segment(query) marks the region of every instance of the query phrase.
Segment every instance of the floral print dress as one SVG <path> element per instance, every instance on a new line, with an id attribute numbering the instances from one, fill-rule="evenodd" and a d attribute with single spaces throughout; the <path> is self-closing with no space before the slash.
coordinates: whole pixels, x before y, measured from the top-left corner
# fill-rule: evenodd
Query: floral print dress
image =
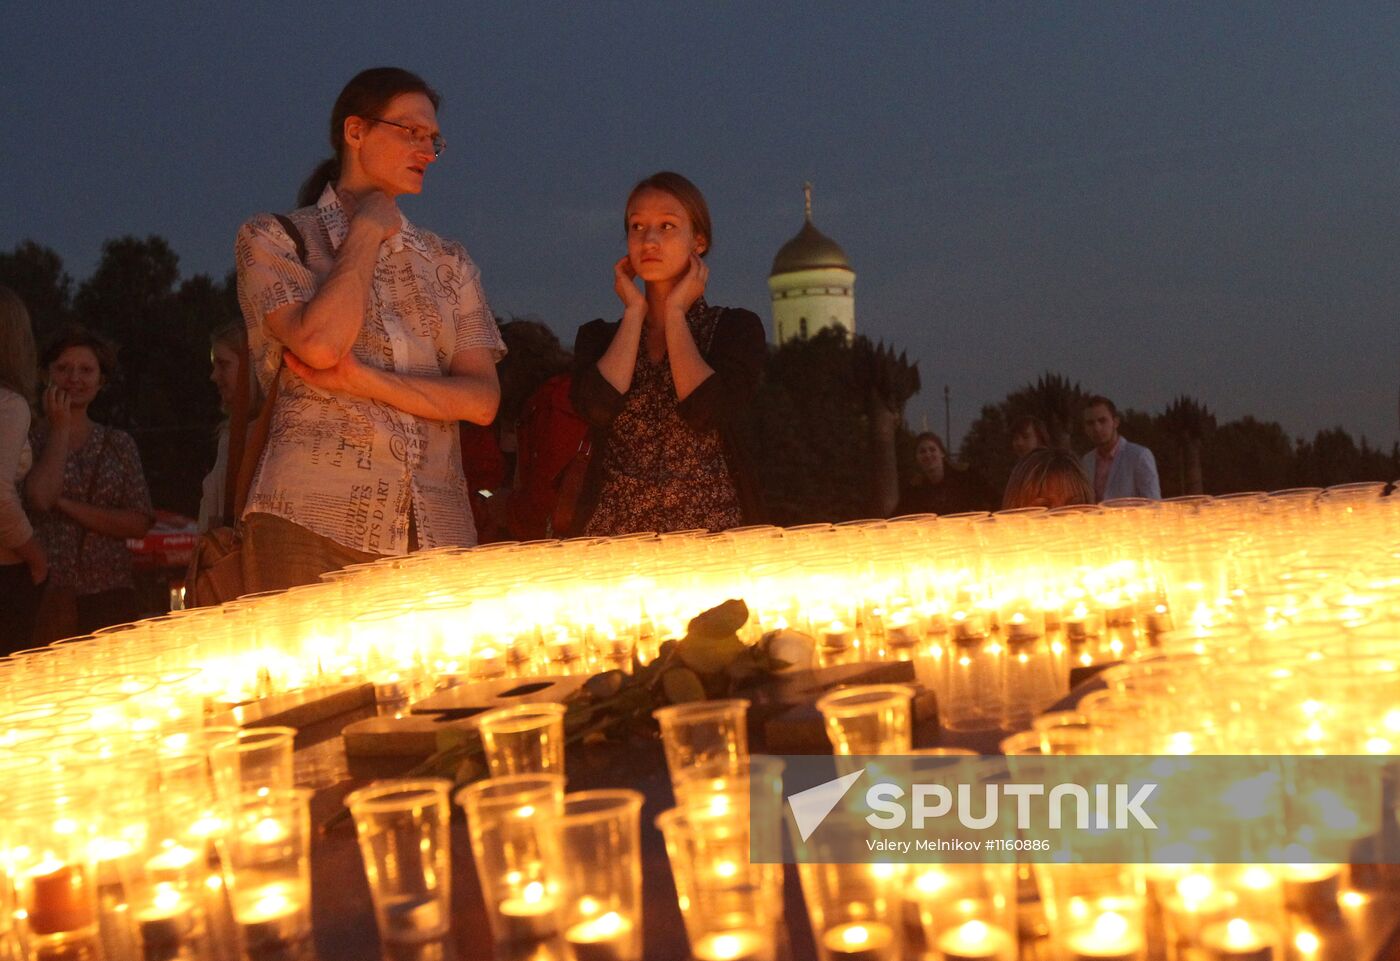
<path id="1" fill-rule="evenodd" d="M 742 525 L 743 519 L 737 492 L 725 461 L 719 430 L 695 430 L 681 418 L 668 356 L 653 362 L 641 346 L 623 408 L 612 424 L 604 453 L 603 480 L 597 507 L 583 532 L 590 536 L 611 536 L 643 531 L 662 532 L 695 529 L 722 530 Z M 723 308 L 709 306 L 702 298 L 688 310 L 686 319 L 697 346 L 704 352 L 708 347 Z"/>
<path id="2" fill-rule="evenodd" d="M 152 515 L 151 502 L 136 444 L 128 433 L 95 422 L 84 444 L 66 456 L 62 496 L 101 507 L 133 510 Z M 71 588 L 79 596 L 134 586 L 132 559 L 125 540 L 85 530 L 76 520 L 56 511 L 35 513 L 34 528 L 48 555 L 51 580 L 58 586 Z M 49 425 L 41 422 L 32 428 L 31 438 L 36 463 L 49 441 Z"/>

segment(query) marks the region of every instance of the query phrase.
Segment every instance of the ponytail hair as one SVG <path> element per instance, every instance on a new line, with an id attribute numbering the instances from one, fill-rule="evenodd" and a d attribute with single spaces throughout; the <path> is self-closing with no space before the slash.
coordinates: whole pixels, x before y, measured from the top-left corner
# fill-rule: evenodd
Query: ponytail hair
<path id="1" fill-rule="evenodd" d="M 381 113 L 394 98 L 407 93 L 421 93 L 429 99 L 436 111 L 440 106 L 441 96 L 418 75 L 398 67 L 377 67 L 361 71 L 346 84 L 335 101 L 330 119 L 329 141 L 335 155 L 319 163 L 303 183 L 297 193 L 297 207 L 315 205 L 327 185 L 338 180 L 342 171 L 345 147 L 344 134 L 345 121 L 351 117 L 373 117 Z"/>
<path id="2" fill-rule="evenodd" d="M 340 169 L 340 160 L 334 155 L 320 162 L 303 182 L 297 193 L 296 204 L 298 208 L 316 205 L 326 186 L 339 179 Z"/>

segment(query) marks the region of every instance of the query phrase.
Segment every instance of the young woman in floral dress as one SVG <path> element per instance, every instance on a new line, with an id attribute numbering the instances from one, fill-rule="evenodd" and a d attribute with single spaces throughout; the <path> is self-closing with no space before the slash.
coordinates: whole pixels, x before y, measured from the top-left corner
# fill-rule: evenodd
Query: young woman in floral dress
<path id="1" fill-rule="evenodd" d="M 629 196 L 624 210 L 628 252 L 613 265 L 614 288 L 624 308 L 620 322 L 597 320 L 580 327 L 575 344 L 576 371 L 572 391 L 573 406 L 591 427 L 592 454 L 573 530 L 556 533 L 612 536 L 640 531 L 721 530 L 761 521 L 762 510 L 753 476 L 735 436 L 736 422 L 756 393 L 766 351 L 763 324 L 752 311 L 710 305 L 703 297 L 709 274 L 704 258 L 714 243 L 710 215 L 702 194 L 687 178 L 672 172 L 660 172 L 638 183 Z"/>

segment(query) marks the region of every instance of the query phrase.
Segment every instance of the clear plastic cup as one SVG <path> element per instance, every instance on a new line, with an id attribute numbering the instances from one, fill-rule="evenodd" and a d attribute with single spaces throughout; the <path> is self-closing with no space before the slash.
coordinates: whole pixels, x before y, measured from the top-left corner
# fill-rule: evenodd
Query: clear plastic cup
<path id="1" fill-rule="evenodd" d="M 559 774 L 536 773 L 493 778 L 468 785 L 455 795 L 455 801 L 465 809 L 476 868 L 494 937 L 499 944 L 520 945 L 546 940 L 558 934 L 560 906 L 564 894 L 561 879 L 561 824 L 565 778 Z"/>
<path id="2" fill-rule="evenodd" d="M 385 957 L 417 957 L 417 949 L 426 943 L 446 939 L 451 928 L 449 806 L 450 781 L 440 779 L 380 781 L 350 794 L 345 801 L 354 819 Z"/>
<path id="3" fill-rule="evenodd" d="M 552 703 L 514 705 L 490 711 L 480 716 L 478 723 L 491 777 L 533 773 L 564 773 L 564 718 L 567 710 L 564 705 Z"/>
<path id="4" fill-rule="evenodd" d="M 744 773 L 748 763 L 747 714 L 750 702 L 742 698 L 688 703 L 660 708 L 653 712 L 660 726 L 665 754 L 673 788 L 681 790 L 688 781 L 697 778 L 719 778 Z"/>
<path id="5" fill-rule="evenodd" d="M 290 791 L 295 787 L 293 758 L 296 730 L 288 727 L 261 727 L 240 730 L 229 738 L 213 742 L 209 748 L 210 758 L 216 792 L 225 803 L 233 803 L 245 794 L 272 793 Z"/>
<path id="6" fill-rule="evenodd" d="M 311 894 L 309 790 L 290 790 L 241 795 L 234 805 L 230 827 L 226 837 L 224 866 L 225 880 L 241 949 L 253 958 L 284 953 L 293 955 L 303 949 L 311 934 L 310 912 Z"/>
<path id="7" fill-rule="evenodd" d="M 564 905 L 561 910 L 561 927 L 577 961 L 640 961 L 642 954 L 641 857 L 639 816 L 644 796 L 633 790 L 598 790 L 565 794 L 562 824 Z"/>
<path id="8" fill-rule="evenodd" d="M 912 690 L 900 685 L 864 685 L 845 688 L 829 693 L 818 700 L 817 707 L 824 719 L 828 736 L 836 755 L 906 754 L 912 747 L 911 720 Z"/>

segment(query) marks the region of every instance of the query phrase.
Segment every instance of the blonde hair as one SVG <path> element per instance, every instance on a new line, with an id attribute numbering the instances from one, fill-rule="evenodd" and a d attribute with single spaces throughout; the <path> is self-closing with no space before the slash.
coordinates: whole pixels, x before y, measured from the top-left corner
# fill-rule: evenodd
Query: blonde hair
<path id="1" fill-rule="evenodd" d="M 29 314 L 21 298 L 8 287 L 0 285 L 0 386 L 12 390 L 30 402 L 34 402 L 37 377 L 36 348 Z"/>
<path id="2" fill-rule="evenodd" d="M 1040 506 L 1051 508 L 1080 504 L 1093 504 L 1095 500 L 1093 487 L 1078 459 L 1071 452 L 1050 448 L 1041 448 L 1026 455 L 1013 468 L 1004 496 L 1002 508 L 1007 509 Z"/>

